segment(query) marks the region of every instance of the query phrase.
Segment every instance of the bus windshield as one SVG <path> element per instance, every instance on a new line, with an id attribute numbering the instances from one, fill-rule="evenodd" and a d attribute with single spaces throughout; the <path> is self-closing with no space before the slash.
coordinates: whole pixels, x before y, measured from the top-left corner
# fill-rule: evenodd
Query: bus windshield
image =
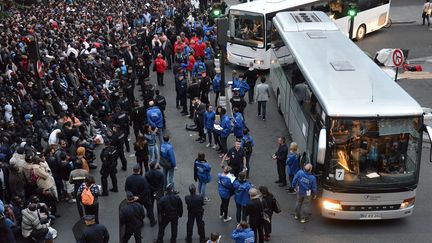
<path id="1" fill-rule="evenodd" d="M 246 12 L 242 11 L 230 11 L 229 18 L 230 40 L 231 42 L 247 46 L 258 48 L 264 48 L 264 18 L 262 14 Z"/>
<path id="2" fill-rule="evenodd" d="M 414 118 L 392 119 L 389 118 L 375 119 L 331 119 L 331 128 L 329 134 L 329 154 L 330 160 L 327 177 L 327 181 L 334 185 L 349 186 L 373 186 L 385 184 L 404 184 L 415 183 L 417 176 L 420 146 L 420 134 L 419 130 L 420 118 Z"/>

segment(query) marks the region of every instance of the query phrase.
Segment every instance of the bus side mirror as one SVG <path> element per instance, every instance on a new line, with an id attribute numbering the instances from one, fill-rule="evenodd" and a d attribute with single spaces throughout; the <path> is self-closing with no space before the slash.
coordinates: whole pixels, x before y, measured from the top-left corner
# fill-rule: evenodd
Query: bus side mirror
<path id="1" fill-rule="evenodd" d="M 322 128 L 319 134 L 318 143 L 317 161 L 317 163 L 323 165 L 325 161 L 326 147 L 327 142 L 326 141 L 326 129 L 324 128 Z"/>
<path id="2" fill-rule="evenodd" d="M 426 129 L 425 129 L 427 133 L 429 138 L 429 141 L 432 145 L 432 128 L 429 126 L 425 126 Z M 429 162 L 431 162 L 432 164 L 432 147 L 430 150 L 430 155 Z"/>

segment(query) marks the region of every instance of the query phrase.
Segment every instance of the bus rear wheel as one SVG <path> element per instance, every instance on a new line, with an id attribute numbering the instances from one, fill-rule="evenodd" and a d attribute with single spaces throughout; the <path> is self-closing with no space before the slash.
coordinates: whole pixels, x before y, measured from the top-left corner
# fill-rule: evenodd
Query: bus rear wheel
<path id="1" fill-rule="evenodd" d="M 362 25 L 360 25 L 358 29 L 357 28 L 356 39 L 359 41 L 363 39 L 364 39 L 364 38 L 366 34 L 366 27 L 363 23 Z"/>

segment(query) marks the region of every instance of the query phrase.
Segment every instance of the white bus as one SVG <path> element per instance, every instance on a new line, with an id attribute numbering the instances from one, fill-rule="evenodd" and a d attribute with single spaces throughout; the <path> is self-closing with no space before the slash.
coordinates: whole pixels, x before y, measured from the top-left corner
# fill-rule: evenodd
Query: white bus
<path id="1" fill-rule="evenodd" d="M 358 12 L 354 21 L 353 34 L 353 38 L 362 39 L 366 34 L 379 29 L 386 25 L 389 20 L 390 0 L 260 0 L 231 6 L 228 13 L 229 23 L 229 37 L 227 45 L 227 58 L 230 63 L 241 66 L 247 66 L 253 61 L 256 68 L 265 70 L 270 68 L 270 35 L 272 28 L 272 19 L 276 13 L 284 11 L 307 10 L 314 10 L 326 12 L 336 23 L 341 30 L 348 36 L 350 22 L 347 13 L 355 5 Z"/>
<path id="2" fill-rule="evenodd" d="M 330 218 L 353 220 L 362 220 L 400 218 L 412 215 L 420 169 L 423 128 L 423 111 L 419 104 L 372 61 L 367 55 L 345 36 L 324 12 L 280 12 L 272 19 L 276 30 L 272 44 L 270 77 L 277 99 L 277 103 L 292 138 L 304 152 L 304 158 L 313 164 L 322 190 L 322 216 Z"/>

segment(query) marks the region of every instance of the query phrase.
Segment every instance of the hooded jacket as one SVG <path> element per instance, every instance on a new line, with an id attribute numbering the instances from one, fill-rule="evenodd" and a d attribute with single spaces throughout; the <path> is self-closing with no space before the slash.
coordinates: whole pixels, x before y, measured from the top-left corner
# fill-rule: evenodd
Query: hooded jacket
<path id="1" fill-rule="evenodd" d="M 251 228 L 247 228 L 245 229 L 235 229 L 232 233 L 231 238 L 235 241 L 233 242 L 237 243 L 254 242 L 254 233 Z"/>
<path id="2" fill-rule="evenodd" d="M 88 162 L 85 158 L 86 149 L 83 147 L 81 146 L 77 148 L 76 153 L 78 160 L 80 160 L 82 164 L 82 169 L 86 170 L 87 171 L 91 170 L 89 168 Z"/>
<path id="3" fill-rule="evenodd" d="M 235 180 L 233 185 L 235 190 L 235 194 L 234 198 L 237 205 L 238 204 L 244 207 L 245 206 L 250 202 L 249 189 L 252 188 L 252 184 L 250 182 L 246 181 Z"/>

